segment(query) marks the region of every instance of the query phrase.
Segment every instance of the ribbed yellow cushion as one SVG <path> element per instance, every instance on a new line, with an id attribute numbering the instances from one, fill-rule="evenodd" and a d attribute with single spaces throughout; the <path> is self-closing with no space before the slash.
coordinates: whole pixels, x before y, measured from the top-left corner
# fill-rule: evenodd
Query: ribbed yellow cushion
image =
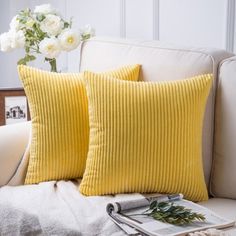
<path id="1" fill-rule="evenodd" d="M 25 183 L 30 184 L 50 180 L 68 179 L 82 177 L 85 167 L 88 148 L 89 136 L 88 109 L 88 104 L 86 92 L 83 79 L 83 74 L 73 74 L 51 73 L 24 66 L 19 66 L 19 73 L 28 99 L 32 121 L 32 141 L 30 151 L 30 158 Z M 137 81 L 139 73 L 139 65 L 128 66 L 109 72 L 102 74 L 122 79 Z"/>
<path id="2" fill-rule="evenodd" d="M 79 190 L 86 195 L 98 195 L 131 192 L 140 192 L 183 193 L 186 198 L 195 201 L 207 200 L 208 196 L 204 178 L 202 162 L 202 127 L 206 101 L 208 96 L 212 81 L 212 75 L 204 75 L 180 81 L 164 82 L 131 82 L 108 79 L 101 75 L 85 72 L 85 79 L 89 102 L 90 136 L 90 142 L 86 168 Z"/>

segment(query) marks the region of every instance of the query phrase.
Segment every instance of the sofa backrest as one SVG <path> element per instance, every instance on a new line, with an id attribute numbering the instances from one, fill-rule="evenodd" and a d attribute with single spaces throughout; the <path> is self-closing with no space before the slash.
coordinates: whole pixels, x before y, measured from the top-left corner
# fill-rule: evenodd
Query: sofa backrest
<path id="1" fill-rule="evenodd" d="M 219 62 L 226 58 L 227 58 L 233 55 L 222 50 L 209 49 L 183 48 L 179 48 L 156 41 L 121 40 L 121 39 L 116 40 L 107 38 L 94 38 L 82 44 L 81 52 L 80 69 L 81 71 L 90 70 L 98 72 L 100 71 L 113 69 L 117 67 L 129 64 L 141 64 L 142 68 L 141 79 L 145 81 L 155 81 L 178 80 L 201 74 L 212 73 L 215 79 L 214 81 L 212 90 L 208 99 L 204 120 L 203 135 L 203 163 L 206 183 L 208 184 L 210 175 L 212 161 L 213 139 L 214 109 L 214 99 L 217 80 L 217 70 Z"/>
<path id="2" fill-rule="evenodd" d="M 222 197 L 236 199 L 236 57 L 233 57 L 222 62 L 219 69 L 219 82 L 217 87 L 216 96 L 215 115 L 216 113 L 215 122 L 214 152 L 214 159 L 212 168 L 211 185 L 211 192 L 213 196 L 218 197 Z"/>

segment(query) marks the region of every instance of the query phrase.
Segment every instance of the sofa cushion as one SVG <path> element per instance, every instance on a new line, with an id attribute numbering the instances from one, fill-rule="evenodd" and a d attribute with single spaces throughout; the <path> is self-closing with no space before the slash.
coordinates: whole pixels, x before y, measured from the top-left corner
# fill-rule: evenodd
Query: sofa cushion
<path id="1" fill-rule="evenodd" d="M 219 82 L 216 95 L 215 116 L 214 156 L 212 169 L 211 188 L 211 192 L 213 196 L 218 197 L 223 197 L 236 199 L 236 57 L 229 59 L 224 61 L 221 65 L 219 71 Z"/>
<path id="2" fill-rule="evenodd" d="M 0 186 L 7 184 L 9 181 L 14 175 L 16 170 L 21 162 L 22 156 L 24 156 L 25 151 L 29 140 L 29 134 L 31 127 L 31 123 L 29 122 L 25 122 L 21 123 L 4 126 L 1 126 L 0 131 L 0 151 L 1 149 L 0 156 Z M 24 167 L 23 170 L 25 170 Z"/>
<path id="3" fill-rule="evenodd" d="M 219 198 L 210 198 L 209 200 L 204 202 L 200 202 L 199 204 L 204 206 L 213 211 L 219 215 L 222 216 L 227 219 L 236 221 L 236 201 L 231 199 Z"/>
<path id="4" fill-rule="evenodd" d="M 217 77 L 217 70 L 219 62 L 224 59 L 231 56 L 232 54 L 222 50 L 210 49 L 187 48 L 179 47 L 157 41 L 147 41 L 122 39 L 102 38 L 96 37 L 83 43 L 81 51 L 80 71 L 87 70 L 98 72 L 127 64 L 138 63 L 142 65 L 142 72 L 141 76 L 144 81 L 157 81 L 178 80 L 202 74 L 213 73 L 215 78 Z M 203 138 L 202 142 L 203 148 L 203 158 L 205 177 L 206 182 L 208 183 L 211 169 L 212 156 L 214 109 L 214 99 L 215 81 L 209 97 L 205 117 L 203 131 Z M 94 55 L 96 51 L 96 57 Z"/>
<path id="5" fill-rule="evenodd" d="M 83 74 L 69 73 L 52 73 L 25 66 L 19 66 L 19 73 L 28 99 L 32 121 L 32 136 L 30 150 L 29 166 L 28 167 L 25 182 L 27 184 L 37 183 L 48 180 L 69 179 L 82 177 L 85 167 L 86 162 L 89 138 L 88 106 L 87 101 L 87 97 L 84 85 Z M 123 79 L 137 81 L 139 76 L 139 65 L 133 65 L 124 67 L 111 71 L 102 73 L 108 76 L 113 76 L 119 79 Z"/>
<path id="6" fill-rule="evenodd" d="M 90 140 L 87 162 L 80 189 L 84 195 L 98 195 L 135 192 L 145 193 L 150 192 L 172 193 L 181 192 L 188 199 L 195 201 L 206 200 L 208 196 L 204 178 L 202 163 L 202 125 L 206 102 L 212 83 L 212 75 L 202 75 L 178 81 L 164 82 L 131 82 L 114 79 L 85 71 L 84 75 L 88 97 L 89 108 Z"/>
<path id="7" fill-rule="evenodd" d="M 26 178 L 27 171 L 26 171 L 28 166 L 30 154 L 31 139 L 32 133 L 32 125 L 30 125 L 29 136 L 29 140 L 27 146 L 26 146 L 24 154 L 19 161 L 19 163 L 18 167 L 14 172 L 10 180 L 6 185 L 13 186 L 23 185 L 25 181 L 25 176 Z"/>
<path id="8" fill-rule="evenodd" d="M 212 198 L 205 202 L 200 202 L 199 204 L 213 211 L 218 214 L 218 215 L 227 219 L 236 221 L 236 201 L 234 200 L 227 199 L 221 198 Z M 230 227 L 223 230 L 228 234 L 225 235 L 230 236 L 235 236 L 236 234 L 236 224 L 234 227 Z"/>

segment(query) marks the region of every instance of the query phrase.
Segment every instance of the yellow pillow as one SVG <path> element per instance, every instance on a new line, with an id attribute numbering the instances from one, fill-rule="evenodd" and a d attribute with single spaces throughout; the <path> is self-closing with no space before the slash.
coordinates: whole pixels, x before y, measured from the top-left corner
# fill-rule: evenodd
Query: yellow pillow
<path id="1" fill-rule="evenodd" d="M 86 91 L 84 85 L 83 74 L 74 74 L 52 73 L 24 66 L 19 66 L 18 69 L 28 99 L 32 121 L 32 141 L 30 151 L 30 158 L 25 183 L 28 184 L 38 183 L 43 181 L 76 178 L 82 177 L 85 168 L 89 139 L 88 108 Z M 102 74 L 120 79 L 132 80 L 137 81 L 139 73 L 139 64 L 132 66 L 128 66 Z"/>
<path id="2" fill-rule="evenodd" d="M 203 75 L 180 81 L 162 82 L 130 82 L 104 78 L 96 73 L 84 72 L 85 80 L 89 103 L 90 140 L 89 149 L 85 172 L 80 187 L 81 194 L 90 195 L 98 195 L 131 192 L 138 192 L 183 193 L 186 198 L 195 201 L 207 200 L 208 196 L 204 178 L 202 162 L 202 127 L 206 101 L 212 84 L 212 75 Z"/>

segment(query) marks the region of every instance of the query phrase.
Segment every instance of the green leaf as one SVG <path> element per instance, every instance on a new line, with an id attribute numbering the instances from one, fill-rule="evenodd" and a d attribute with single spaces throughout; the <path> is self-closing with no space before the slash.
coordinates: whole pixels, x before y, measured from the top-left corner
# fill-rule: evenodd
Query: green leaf
<path id="1" fill-rule="evenodd" d="M 27 62 L 35 60 L 37 58 L 33 55 L 27 55 L 26 58 L 27 58 Z"/>
<path id="2" fill-rule="evenodd" d="M 64 28 L 69 28 L 70 27 L 70 23 L 66 22 L 64 22 Z"/>
<path id="3" fill-rule="evenodd" d="M 26 46 L 25 49 L 26 53 L 28 54 L 30 51 L 30 47 Z"/>
<path id="4" fill-rule="evenodd" d="M 157 201 L 152 201 L 150 205 L 150 209 L 152 209 L 156 208 L 157 204 Z"/>
<path id="5" fill-rule="evenodd" d="M 46 18 L 45 15 L 42 15 L 40 14 L 36 16 L 36 19 L 41 22 L 42 21 Z"/>
<path id="6" fill-rule="evenodd" d="M 20 59 L 17 63 L 19 65 L 27 65 L 27 63 L 36 59 L 37 58 L 33 55 L 26 54 L 24 58 Z"/>
<path id="7" fill-rule="evenodd" d="M 26 65 L 27 63 L 25 59 L 26 58 L 21 58 L 23 59 L 18 60 L 17 64 L 20 65 Z"/>
<path id="8" fill-rule="evenodd" d="M 22 24 L 26 24 L 27 20 L 23 18 L 22 18 L 18 20 L 20 21 L 19 22 Z"/>

